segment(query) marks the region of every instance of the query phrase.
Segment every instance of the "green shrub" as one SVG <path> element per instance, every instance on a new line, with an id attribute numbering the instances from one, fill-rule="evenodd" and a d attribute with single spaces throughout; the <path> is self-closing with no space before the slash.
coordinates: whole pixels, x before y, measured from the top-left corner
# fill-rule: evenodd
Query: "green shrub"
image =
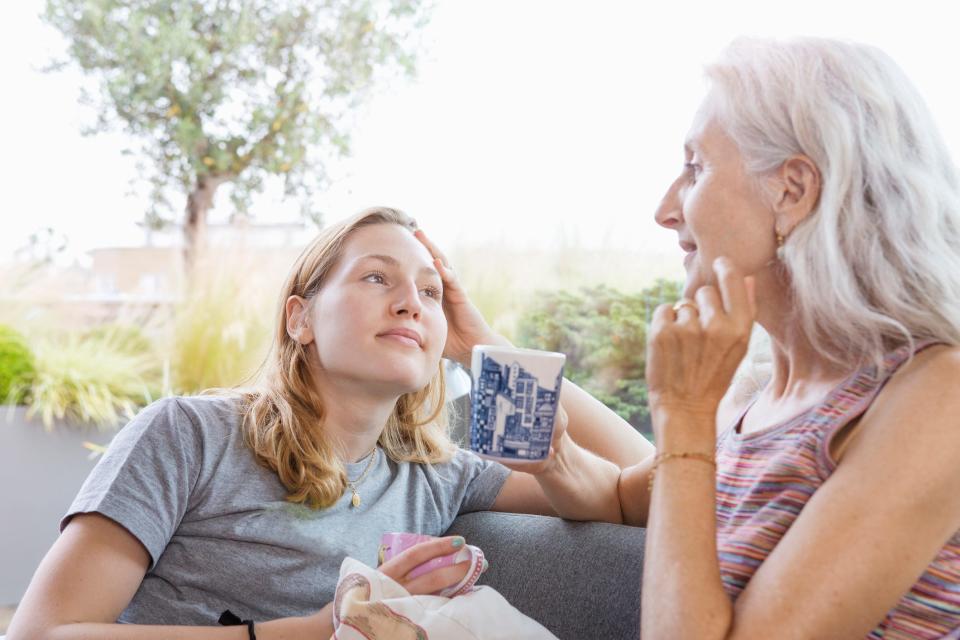
<path id="1" fill-rule="evenodd" d="M 594 395 L 639 430 L 649 436 L 649 414 L 645 378 L 645 362 L 647 327 L 653 312 L 659 304 L 676 302 L 680 295 L 682 284 L 659 279 L 654 285 L 636 294 L 625 294 L 604 286 L 581 289 L 577 292 L 560 291 L 538 295 L 535 302 L 522 316 L 518 325 L 518 343 L 523 346 L 562 352 L 567 355 L 565 373 L 568 378 Z"/>
<path id="2" fill-rule="evenodd" d="M 35 371 L 33 355 L 24 338 L 16 331 L 9 327 L 0 325 L 0 404 L 7 403 L 18 404 L 22 403 L 26 396 L 26 389 L 32 381 Z"/>
<path id="3" fill-rule="evenodd" d="M 126 338 L 113 331 L 95 331 L 84 334 L 70 334 L 38 338 L 35 345 L 36 374 L 29 389 L 28 418 L 39 414 L 46 428 L 51 428 L 55 419 L 109 429 L 118 426 L 122 420 L 131 418 L 137 410 L 159 396 L 161 388 L 160 366 L 156 357 L 151 351 L 132 352 Z"/>

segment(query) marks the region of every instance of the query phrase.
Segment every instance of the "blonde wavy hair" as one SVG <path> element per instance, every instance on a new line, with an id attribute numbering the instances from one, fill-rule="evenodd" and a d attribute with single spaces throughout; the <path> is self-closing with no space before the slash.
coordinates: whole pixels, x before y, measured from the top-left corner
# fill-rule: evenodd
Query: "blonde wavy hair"
<path id="1" fill-rule="evenodd" d="M 311 345 L 302 345 L 287 334 L 286 300 L 293 295 L 302 296 L 310 305 L 341 256 L 345 242 L 357 229 L 376 224 L 395 224 L 413 231 L 418 227 L 412 218 L 397 209 L 377 207 L 368 209 L 345 221 L 325 229 L 308 245 L 295 262 L 281 291 L 273 344 L 257 385 L 241 391 L 241 411 L 245 442 L 251 448 L 260 464 L 276 472 L 289 493 L 287 500 L 317 509 L 332 506 L 342 497 L 347 486 L 346 469 L 336 444 L 323 431 L 325 408 L 308 363 L 307 350 Z M 449 436 L 444 405 L 446 385 L 441 361 L 436 374 L 425 388 L 400 396 L 377 443 L 392 460 L 428 464 L 449 461 L 455 447 Z"/>

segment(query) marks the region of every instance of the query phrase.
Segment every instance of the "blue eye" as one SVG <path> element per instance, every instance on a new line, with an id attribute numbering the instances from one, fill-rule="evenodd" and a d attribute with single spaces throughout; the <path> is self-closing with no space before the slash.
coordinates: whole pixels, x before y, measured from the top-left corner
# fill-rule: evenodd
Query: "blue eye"
<path id="1" fill-rule="evenodd" d="M 384 273 L 377 271 L 379 272 L 374 272 L 365 276 L 364 280 L 372 282 L 379 284 L 383 284 L 386 282 Z"/>
<path id="2" fill-rule="evenodd" d="M 441 298 L 442 294 L 441 290 L 436 287 L 428 286 L 422 290 L 428 294 L 431 298 L 437 299 Z"/>

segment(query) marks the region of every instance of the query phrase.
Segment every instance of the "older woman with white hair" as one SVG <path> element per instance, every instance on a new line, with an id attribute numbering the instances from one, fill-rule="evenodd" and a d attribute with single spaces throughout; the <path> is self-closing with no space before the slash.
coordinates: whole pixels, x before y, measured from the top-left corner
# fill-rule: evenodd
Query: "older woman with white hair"
<path id="1" fill-rule="evenodd" d="M 675 231 L 686 254 L 686 299 L 655 312 L 649 345 L 647 373 L 658 454 L 623 473 L 619 487 L 626 521 L 648 525 L 642 620 L 644 639 L 797 638 L 960 638 L 960 248 L 960 187 L 955 167 L 920 96 L 893 61 L 875 48 L 830 40 L 802 39 L 790 41 L 737 40 L 707 72 L 711 87 L 684 144 L 686 162 L 656 211 L 657 222 Z M 743 406 L 737 406 L 729 385 L 746 350 L 754 321 L 770 335 L 773 360 L 772 379 Z"/>

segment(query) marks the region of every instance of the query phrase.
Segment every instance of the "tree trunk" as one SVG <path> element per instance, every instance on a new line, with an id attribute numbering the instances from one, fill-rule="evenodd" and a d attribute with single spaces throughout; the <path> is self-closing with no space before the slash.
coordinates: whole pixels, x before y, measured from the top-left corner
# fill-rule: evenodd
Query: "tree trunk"
<path id="1" fill-rule="evenodd" d="M 189 194 L 186 209 L 186 219 L 184 227 L 184 260 L 185 272 L 189 278 L 198 258 L 202 254 L 206 244 L 206 231 L 208 212 L 213 206 L 215 192 L 224 179 L 212 176 L 199 177 L 193 191 Z"/>

